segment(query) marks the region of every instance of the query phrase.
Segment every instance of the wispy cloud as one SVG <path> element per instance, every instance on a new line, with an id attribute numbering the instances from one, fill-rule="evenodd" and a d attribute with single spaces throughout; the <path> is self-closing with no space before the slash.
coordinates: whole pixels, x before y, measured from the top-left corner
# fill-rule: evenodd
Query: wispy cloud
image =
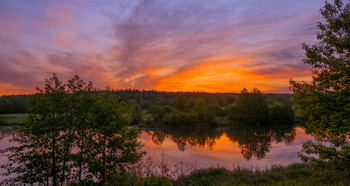
<path id="1" fill-rule="evenodd" d="M 127 88 L 152 89 L 172 91 L 179 90 L 195 90 L 215 92 L 237 92 L 243 87 L 257 87 L 267 92 L 288 92 L 288 78 L 308 78 L 308 67 L 302 64 L 304 53 L 300 46 L 302 42 L 315 43 L 316 21 L 320 20 L 318 9 L 322 7 L 322 2 L 315 0 L 305 2 L 301 0 L 291 2 L 274 0 L 260 1 L 184 1 L 169 1 L 143 0 L 129 2 L 104 0 L 98 2 L 78 1 L 34 1 L 30 4 L 26 1 L 0 1 L 0 26 L 1 69 L 0 82 L 2 86 L 0 94 L 30 92 L 29 87 L 37 87 L 37 81 L 46 77 L 55 71 L 65 79 L 77 73 L 85 79 L 93 81 L 99 87 L 110 85 L 114 88 Z"/>

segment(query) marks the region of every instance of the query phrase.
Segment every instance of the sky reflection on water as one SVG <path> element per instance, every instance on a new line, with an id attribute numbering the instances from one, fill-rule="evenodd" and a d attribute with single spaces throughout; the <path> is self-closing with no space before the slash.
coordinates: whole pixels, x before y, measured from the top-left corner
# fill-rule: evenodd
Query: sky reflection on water
<path id="1" fill-rule="evenodd" d="M 229 138 L 227 133 L 223 132 L 215 141 L 213 146 L 207 145 L 191 145 L 187 142 L 184 150 L 179 150 L 178 144 L 172 139 L 175 136 L 167 135 L 162 143 L 155 144 L 152 140 L 152 136 L 145 131 L 142 131 L 139 137 L 144 144 L 144 149 L 147 153 L 146 157 L 152 157 L 156 159 L 161 159 L 161 155 L 163 152 L 168 160 L 170 166 L 176 165 L 182 162 L 190 169 L 196 169 L 210 167 L 223 167 L 230 168 L 238 166 L 243 168 L 260 169 L 265 169 L 270 167 L 273 165 L 287 165 L 296 162 L 300 162 L 300 158 L 298 158 L 297 153 L 300 152 L 302 143 L 313 138 L 312 136 L 305 133 L 305 129 L 300 127 L 294 128 L 295 136 L 294 140 L 290 143 L 272 141 L 264 157 L 260 159 L 253 155 L 248 161 L 242 154 L 242 148 L 238 141 L 233 141 Z"/>
<path id="2" fill-rule="evenodd" d="M 143 148 L 147 153 L 144 159 L 150 157 L 157 162 L 161 161 L 163 153 L 164 154 L 170 168 L 176 166 L 182 165 L 182 171 L 185 175 L 196 169 L 211 167 L 224 167 L 230 169 L 238 166 L 242 168 L 258 169 L 262 170 L 270 167 L 273 165 L 287 165 L 292 163 L 301 161 L 296 154 L 301 151 L 301 146 L 305 141 L 313 139 L 312 136 L 305 133 L 305 129 L 301 127 L 295 127 L 281 136 L 293 136 L 292 140 L 287 141 L 281 138 L 276 141 L 272 133 L 265 133 L 253 132 L 253 134 L 260 135 L 256 138 L 258 142 L 249 145 L 251 138 L 247 140 L 245 133 L 243 140 L 236 136 L 232 136 L 229 131 L 222 130 L 210 131 L 204 134 L 197 131 L 198 136 L 179 136 L 175 133 L 168 133 L 157 130 L 140 130 L 139 138 L 145 146 Z M 10 126 L 0 126 L 0 150 L 16 145 L 16 143 L 9 141 L 18 135 L 12 130 Z M 260 152 L 252 152 L 249 158 L 243 156 L 242 151 L 244 147 L 255 150 Z M 5 156 L 0 156 L 0 164 L 8 162 Z M 258 157 L 256 153 L 263 153 L 263 156 Z M 267 140 L 265 143 L 258 140 L 262 139 Z M 236 131 L 236 133 L 243 133 L 243 131 Z M 181 134 L 187 133 L 183 131 Z M 158 135 L 154 135 L 157 131 Z"/>

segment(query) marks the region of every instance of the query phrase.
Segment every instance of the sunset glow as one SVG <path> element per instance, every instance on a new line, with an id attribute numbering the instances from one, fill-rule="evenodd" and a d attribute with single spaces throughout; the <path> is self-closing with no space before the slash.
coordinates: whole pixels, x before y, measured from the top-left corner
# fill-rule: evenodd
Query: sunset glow
<path id="1" fill-rule="evenodd" d="M 190 139 L 185 139 L 186 143 L 184 151 L 179 151 L 178 146 L 173 139 L 175 139 L 174 136 L 166 135 L 164 141 L 158 144 L 155 144 L 152 138 L 145 132 L 140 133 L 139 139 L 143 142 L 145 150 L 148 152 L 146 157 L 152 157 L 157 160 L 161 160 L 161 154 L 164 153 L 170 164 L 172 166 L 180 163 L 180 160 L 189 167 L 196 166 L 191 168 L 200 168 L 222 166 L 229 169 L 233 168 L 235 166 L 239 166 L 242 168 L 256 168 L 258 167 L 262 169 L 268 168 L 274 164 L 285 165 L 289 162 L 299 162 L 300 160 L 296 155 L 301 149 L 301 144 L 308 140 L 312 139 L 310 135 L 305 134 L 305 129 L 299 127 L 295 127 L 296 137 L 293 143 L 289 145 L 285 145 L 284 142 L 277 143 L 273 142 L 271 145 L 271 150 L 266 155 L 264 161 L 260 161 L 255 157 L 249 160 L 245 160 L 242 154 L 242 148 L 237 141 L 233 141 L 229 139 L 226 133 L 224 133 L 214 140 L 213 146 L 209 147 L 208 145 L 200 146 L 197 144 L 191 145 Z"/>
<path id="2" fill-rule="evenodd" d="M 0 95 L 35 93 L 35 87 L 42 87 L 44 79 L 55 73 L 64 81 L 76 74 L 80 75 L 84 80 L 93 82 L 96 87 L 103 88 L 109 85 L 113 89 L 124 89 L 128 88 L 167 91 L 239 92 L 243 87 L 250 88 L 257 87 L 265 93 L 289 93 L 289 79 L 310 80 L 309 66 L 303 64 L 304 52 L 301 46 L 303 42 L 311 44 L 316 41 L 315 34 L 317 30 L 316 23 L 321 20 L 319 11 L 324 1 L 315 0 L 305 1 L 301 0 L 291 1 L 268 0 L 264 1 L 255 0 L 251 1 L 236 0 L 232 1 L 223 0 L 217 1 L 154 1 L 147 0 L 125 1 L 70 1 L 66 0 L 34 1 L 21 0 L 17 1 L 0 0 Z"/>

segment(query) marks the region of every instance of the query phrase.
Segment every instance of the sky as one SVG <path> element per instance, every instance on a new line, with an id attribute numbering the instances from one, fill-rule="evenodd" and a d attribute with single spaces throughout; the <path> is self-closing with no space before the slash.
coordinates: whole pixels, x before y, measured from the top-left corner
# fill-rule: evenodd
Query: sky
<path id="1" fill-rule="evenodd" d="M 35 93 L 35 87 L 42 87 L 45 79 L 56 73 L 63 82 L 77 74 L 85 81 L 92 81 L 95 87 L 102 88 L 109 86 L 113 89 L 128 89 L 176 91 L 233 92 L 238 92 L 244 87 L 250 89 L 256 87 L 266 93 L 289 93 L 289 79 L 302 80 L 311 80 L 310 66 L 303 64 L 304 53 L 301 43 L 316 44 L 317 22 L 322 20 L 319 10 L 325 3 L 321 0 L 215 0 L 134 0 L 130 1 L 120 0 L 101 0 L 97 1 L 79 0 L 0 0 L 0 95 Z"/>

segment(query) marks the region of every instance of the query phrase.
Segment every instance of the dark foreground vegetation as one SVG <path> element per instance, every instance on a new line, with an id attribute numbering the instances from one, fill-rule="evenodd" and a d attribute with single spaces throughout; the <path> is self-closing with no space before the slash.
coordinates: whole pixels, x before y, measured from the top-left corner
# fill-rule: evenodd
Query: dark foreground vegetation
<path id="1" fill-rule="evenodd" d="M 302 164 L 296 163 L 285 167 L 279 166 L 274 166 L 268 170 L 258 171 L 260 170 L 255 171 L 247 169 L 244 169 L 237 167 L 230 170 L 223 168 L 211 168 L 196 170 L 189 175 L 185 176 L 185 175 L 179 177 L 175 179 L 169 177 L 157 175 L 139 176 L 135 174 L 130 174 L 126 173 L 122 174 L 114 174 L 106 185 L 182 185 L 196 185 L 200 186 L 205 185 L 217 186 L 224 185 L 228 186 L 231 185 L 350 185 L 350 174 L 349 170 L 337 171 L 330 169 L 323 169 L 315 170 L 307 164 Z"/>
<path id="2" fill-rule="evenodd" d="M 0 166 L 7 171 L 1 173 L 5 176 L 12 175 L 1 184 L 29 184 L 52 185 L 66 185 L 71 183 L 88 184 L 92 183 L 103 184 L 107 182 L 115 172 L 124 172 L 128 165 L 137 162 L 143 154 L 140 143 L 137 139 L 137 130 L 127 128 L 130 118 L 126 111 L 128 107 L 122 102 L 108 89 L 97 92 L 91 83 L 84 82 L 76 75 L 66 83 L 62 83 L 55 74 L 47 80 L 43 89 L 37 89 L 38 93 L 29 100 L 30 109 L 25 124 L 20 126 L 17 137 L 12 139 L 20 145 L 1 150 L 8 158 L 8 163 Z"/>

